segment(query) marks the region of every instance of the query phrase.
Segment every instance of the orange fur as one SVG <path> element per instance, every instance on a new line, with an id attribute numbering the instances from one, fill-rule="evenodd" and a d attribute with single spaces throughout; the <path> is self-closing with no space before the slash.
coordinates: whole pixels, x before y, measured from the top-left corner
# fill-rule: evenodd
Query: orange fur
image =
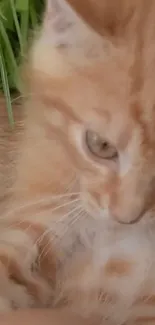
<path id="1" fill-rule="evenodd" d="M 13 304 L 19 308 L 41 304 L 45 306 L 64 306 L 82 315 L 100 317 L 104 324 L 116 325 L 120 324 L 153 323 L 155 318 L 154 304 L 155 286 L 154 266 L 155 228 L 154 216 L 155 164 L 155 115 L 154 111 L 155 99 L 154 85 L 155 81 L 155 35 L 154 22 L 155 4 L 153 0 L 133 0 L 129 1 L 117 0 L 113 3 L 106 0 L 98 1 L 88 0 L 88 13 L 80 2 L 69 0 L 83 16 L 78 16 L 75 10 L 68 6 L 65 0 L 47 0 L 47 7 L 42 28 L 30 52 L 29 63 L 26 67 L 27 90 L 30 95 L 25 105 L 26 114 L 24 136 L 22 140 L 11 200 L 5 214 L 0 238 L 11 262 L 10 278 L 6 277 L 8 287 L 12 277 L 21 289 L 20 297 L 24 302 L 22 307 L 19 303 L 19 297 L 14 297 L 14 287 L 4 296 L 3 305 L 6 300 L 10 306 L 9 294 L 13 296 Z M 114 158 L 106 159 L 92 153 L 86 137 L 88 130 L 100 139 L 109 143 L 111 150 L 117 153 Z M 40 283 L 44 293 L 36 290 Z M 101 149 L 102 155 L 104 148 L 96 146 L 95 150 Z M 7 270 L 6 262 L 0 260 Z"/>

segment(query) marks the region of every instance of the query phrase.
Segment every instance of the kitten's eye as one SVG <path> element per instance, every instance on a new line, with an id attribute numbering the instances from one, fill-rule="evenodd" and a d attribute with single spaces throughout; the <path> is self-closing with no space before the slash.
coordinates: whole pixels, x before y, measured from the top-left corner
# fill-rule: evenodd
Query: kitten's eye
<path id="1" fill-rule="evenodd" d="M 115 147 L 109 143 L 105 140 L 101 138 L 98 134 L 90 130 L 86 132 L 86 143 L 88 150 L 89 148 L 90 153 L 97 157 L 101 159 L 105 159 L 110 160 L 114 159 L 118 157 L 118 153 Z"/>

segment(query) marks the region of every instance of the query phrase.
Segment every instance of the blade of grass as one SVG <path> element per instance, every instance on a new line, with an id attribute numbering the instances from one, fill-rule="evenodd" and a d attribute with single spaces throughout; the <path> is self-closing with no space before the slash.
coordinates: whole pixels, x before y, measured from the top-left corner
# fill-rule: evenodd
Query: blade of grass
<path id="1" fill-rule="evenodd" d="M 15 0 L 15 6 L 17 11 L 19 12 L 23 11 L 27 11 L 29 6 L 29 0 Z"/>
<path id="2" fill-rule="evenodd" d="M 21 12 L 21 28 L 22 42 L 24 51 L 24 53 L 27 45 L 28 34 L 29 28 L 29 12 L 28 10 L 26 11 Z"/>
<path id="3" fill-rule="evenodd" d="M 2 19 L 6 21 L 6 19 L 4 15 L 1 10 L 0 8 L 0 19 Z"/>
<path id="4" fill-rule="evenodd" d="M 8 62 L 10 69 L 10 71 L 13 71 L 13 77 L 15 84 L 18 89 L 20 89 L 19 87 L 18 72 L 18 68 L 15 56 L 14 55 L 8 35 L 5 29 L 1 20 L 0 21 L 0 35 L 3 41 L 3 43 L 5 46 L 6 51 L 8 55 Z"/>
<path id="5" fill-rule="evenodd" d="M 35 4 L 31 3 L 30 8 L 30 17 L 33 30 L 37 25 L 38 21 L 38 20 L 36 11 L 34 7 L 34 5 Z"/>
<path id="6" fill-rule="evenodd" d="M 9 30 L 13 31 L 14 29 L 14 24 L 12 12 L 10 5 L 10 0 L 0 0 L 0 8 L 2 15 L 2 19 L 4 27 L 8 30 Z"/>
<path id="7" fill-rule="evenodd" d="M 29 0 L 16 0 L 16 10 L 20 15 L 20 24 L 21 32 L 22 42 L 24 50 L 24 52 L 27 44 L 27 43 L 29 27 L 30 27 L 29 24 Z"/>
<path id="8" fill-rule="evenodd" d="M 11 99 L 10 91 L 9 86 L 7 75 L 6 66 L 5 67 L 5 62 L 1 46 L 0 44 L 0 68 L 2 83 L 3 90 L 6 98 L 7 109 L 9 121 L 11 126 L 13 127 L 14 125 L 14 120 L 12 108 Z"/>
<path id="9" fill-rule="evenodd" d="M 17 14 L 15 7 L 15 5 L 14 0 L 10 0 L 10 3 L 11 7 L 14 20 L 15 25 L 18 38 L 19 42 L 21 55 L 23 56 L 24 54 L 22 39 L 21 30 L 20 31 L 20 26 Z"/>
<path id="10" fill-rule="evenodd" d="M 19 67 L 21 63 L 23 57 L 26 52 L 28 44 L 28 39 L 32 37 L 33 39 L 33 33 L 30 32 L 36 29 L 40 22 L 45 2 L 45 0 L 0 0 L 0 62 L 0 88 L 5 94 L 7 104 L 8 116 L 11 125 L 13 125 L 13 115 L 11 102 L 12 92 L 17 90 L 22 91 L 22 84 L 20 78 Z"/>

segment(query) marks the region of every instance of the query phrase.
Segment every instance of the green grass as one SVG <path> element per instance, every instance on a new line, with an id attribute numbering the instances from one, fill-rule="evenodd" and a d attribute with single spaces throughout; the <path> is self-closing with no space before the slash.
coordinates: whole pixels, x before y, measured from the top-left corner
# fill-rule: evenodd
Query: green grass
<path id="1" fill-rule="evenodd" d="M 0 90 L 4 93 L 6 100 L 8 116 L 10 124 L 13 126 L 14 122 L 12 104 L 12 95 L 17 92 L 20 92 L 22 88 L 22 84 L 20 79 L 19 68 L 21 61 L 24 59 L 27 48 L 28 40 L 31 34 L 31 31 L 34 30 L 39 23 L 43 9 L 44 1 L 42 0 L 0 0 Z"/>

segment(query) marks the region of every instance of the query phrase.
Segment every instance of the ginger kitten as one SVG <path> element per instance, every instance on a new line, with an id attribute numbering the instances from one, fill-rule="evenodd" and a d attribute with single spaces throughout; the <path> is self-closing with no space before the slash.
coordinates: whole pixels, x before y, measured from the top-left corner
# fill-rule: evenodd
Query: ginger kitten
<path id="1" fill-rule="evenodd" d="M 14 194 L 8 207 L 8 211 L 3 218 L 0 237 L 1 241 L 1 310 L 15 308 L 46 306 L 63 306 L 83 316 L 101 318 L 103 324 L 155 324 L 155 225 L 154 214 L 155 170 L 155 90 L 155 30 L 154 26 L 155 4 L 153 0 L 115 1 L 116 5 L 106 0 L 102 0 L 102 10 L 97 13 L 103 17 L 101 29 L 98 25 L 96 30 L 85 22 L 65 0 L 48 0 L 42 29 L 32 48 L 26 69 L 27 83 L 27 90 L 31 95 L 25 106 L 26 112 L 25 130 L 17 166 L 17 177 L 13 188 Z"/>

